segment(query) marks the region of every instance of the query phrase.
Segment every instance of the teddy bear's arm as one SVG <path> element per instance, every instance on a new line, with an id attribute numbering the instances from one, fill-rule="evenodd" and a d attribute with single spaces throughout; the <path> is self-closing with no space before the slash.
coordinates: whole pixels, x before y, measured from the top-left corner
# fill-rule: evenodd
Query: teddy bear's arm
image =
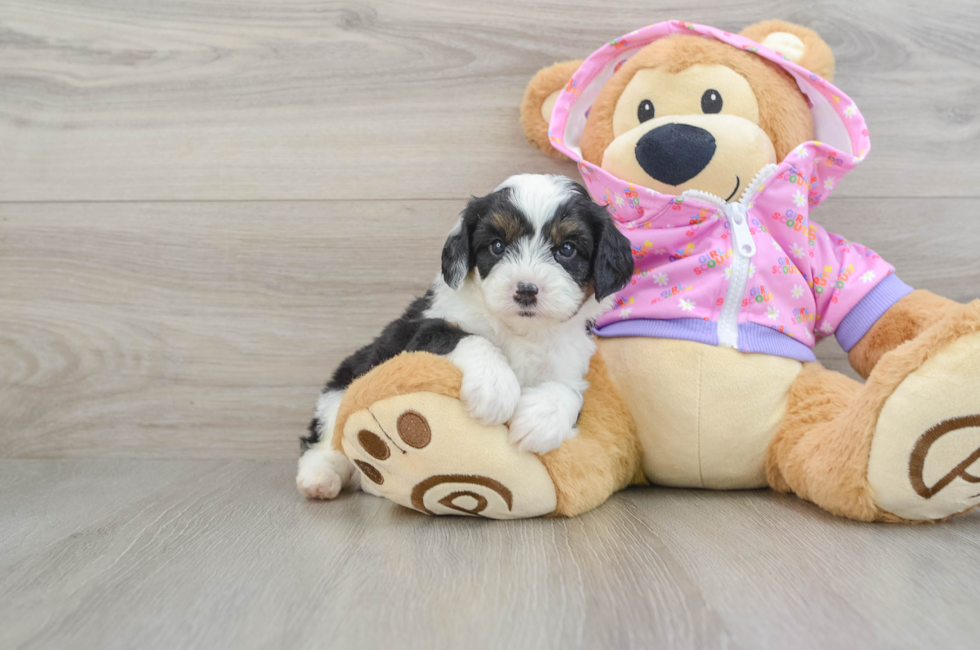
<path id="1" fill-rule="evenodd" d="M 864 335 L 848 352 L 849 362 L 858 374 L 865 378 L 869 376 L 881 356 L 905 342 L 914 338 L 922 331 L 962 306 L 958 303 L 925 290 L 915 290 L 897 301 L 873 324 Z"/>

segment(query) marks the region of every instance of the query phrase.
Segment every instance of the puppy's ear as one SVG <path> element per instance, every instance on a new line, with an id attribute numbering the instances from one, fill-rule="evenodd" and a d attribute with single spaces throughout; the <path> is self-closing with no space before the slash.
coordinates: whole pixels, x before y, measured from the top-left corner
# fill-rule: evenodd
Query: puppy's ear
<path id="1" fill-rule="evenodd" d="M 620 290 L 628 284 L 634 271 L 634 261 L 629 240 L 617 229 L 612 219 L 603 206 L 595 205 L 594 209 L 598 212 L 597 216 L 600 220 L 601 226 L 598 243 L 595 249 L 594 260 L 595 298 L 600 302 L 606 297 Z"/>
<path id="2" fill-rule="evenodd" d="M 558 95 L 581 65 L 581 60 L 560 62 L 538 71 L 526 87 L 520 110 L 521 121 L 526 137 L 530 143 L 549 156 L 558 160 L 564 160 L 565 156 L 551 146 L 548 131 L 551 113 Z"/>
<path id="3" fill-rule="evenodd" d="M 472 267 L 470 251 L 470 233 L 467 225 L 466 212 L 464 212 L 459 221 L 450 233 L 443 248 L 441 261 L 443 278 L 448 286 L 455 290 L 459 289 L 466 276 Z"/>

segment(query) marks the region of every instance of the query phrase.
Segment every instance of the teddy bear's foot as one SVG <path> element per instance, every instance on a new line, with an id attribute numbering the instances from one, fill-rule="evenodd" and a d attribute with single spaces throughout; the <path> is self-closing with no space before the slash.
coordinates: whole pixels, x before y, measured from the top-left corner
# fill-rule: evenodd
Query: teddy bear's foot
<path id="1" fill-rule="evenodd" d="M 423 513 L 479 516 L 496 519 L 524 518 L 551 514 L 557 507 L 556 490 L 548 471 L 536 455 L 519 450 L 508 442 L 508 430 L 504 425 L 484 426 L 470 418 L 460 400 L 430 392 L 415 392 L 375 401 L 369 407 L 353 412 L 344 425 L 342 443 L 343 451 L 361 473 L 361 486 L 367 491 Z"/>
<path id="2" fill-rule="evenodd" d="M 785 416 L 767 454 L 767 475 L 771 486 L 778 491 L 791 491 L 837 515 L 864 521 L 936 521 L 965 512 L 980 504 L 980 300 L 956 309 L 911 339 L 881 356 L 864 385 L 815 364 L 807 364 L 794 383 Z"/>
<path id="3" fill-rule="evenodd" d="M 880 412 L 871 446 L 868 468 L 868 480 L 880 509 L 905 520 L 939 520 L 968 510 L 980 504 L 980 332 L 975 331 L 945 344 L 903 380 L 888 398 Z M 973 303 L 967 310 L 980 315 L 980 305 Z"/>

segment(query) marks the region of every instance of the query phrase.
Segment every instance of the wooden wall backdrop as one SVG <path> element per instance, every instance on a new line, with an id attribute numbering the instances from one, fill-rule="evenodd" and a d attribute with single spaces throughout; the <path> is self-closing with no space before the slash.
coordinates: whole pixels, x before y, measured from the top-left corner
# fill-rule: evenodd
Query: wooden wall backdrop
<path id="1" fill-rule="evenodd" d="M 529 0 L 511 2 L 259 0 L 72 0 L 0 0 L 0 458 L 291 458 L 323 379 L 344 354 L 371 339 L 434 275 L 442 240 L 467 196 L 486 192 L 512 172 L 576 171 L 547 159 L 524 142 L 517 109 L 524 85 L 536 70 L 557 60 L 583 57 L 604 41 L 647 23 L 675 17 L 735 30 L 760 19 L 779 17 L 811 26 L 822 34 L 838 55 L 837 83 L 855 99 L 870 123 L 874 151 L 815 215 L 823 225 L 871 246 L 895 264 L 903 280 L 965 301 L 980 294 L 980 157 L 980 4 L 973 0 L 943 2 L 621 1 L 604 10 L 596 2 Z M 833 341 L 820 345 L 819 358 L 838 370 L 847 365 Z"/>

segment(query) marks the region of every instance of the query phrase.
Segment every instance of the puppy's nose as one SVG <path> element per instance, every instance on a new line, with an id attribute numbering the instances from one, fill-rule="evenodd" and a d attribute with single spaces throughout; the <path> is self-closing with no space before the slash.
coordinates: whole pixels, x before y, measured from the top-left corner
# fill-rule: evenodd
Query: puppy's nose
<path id="1" fill-rule="evenodd" d="M 539 290 L 537 286 L 533 284 L 522 283 L 518 283 L 514 298 L 515 302 L 523 306 L 530 306 L 536 303 L 537 295 Z"/>
<path id="2" fill-rule="evenodd" d="M 654 179 L 666 184 L 674 186 L 679 185 L 697 176 L 710 162 L 716 150 L 716 142 L 711 133 L 704 129 L 689 124 L 667 124 L 649 131 L 640 138 L 635 147 L 636 159 L 642 169 Z"/>

